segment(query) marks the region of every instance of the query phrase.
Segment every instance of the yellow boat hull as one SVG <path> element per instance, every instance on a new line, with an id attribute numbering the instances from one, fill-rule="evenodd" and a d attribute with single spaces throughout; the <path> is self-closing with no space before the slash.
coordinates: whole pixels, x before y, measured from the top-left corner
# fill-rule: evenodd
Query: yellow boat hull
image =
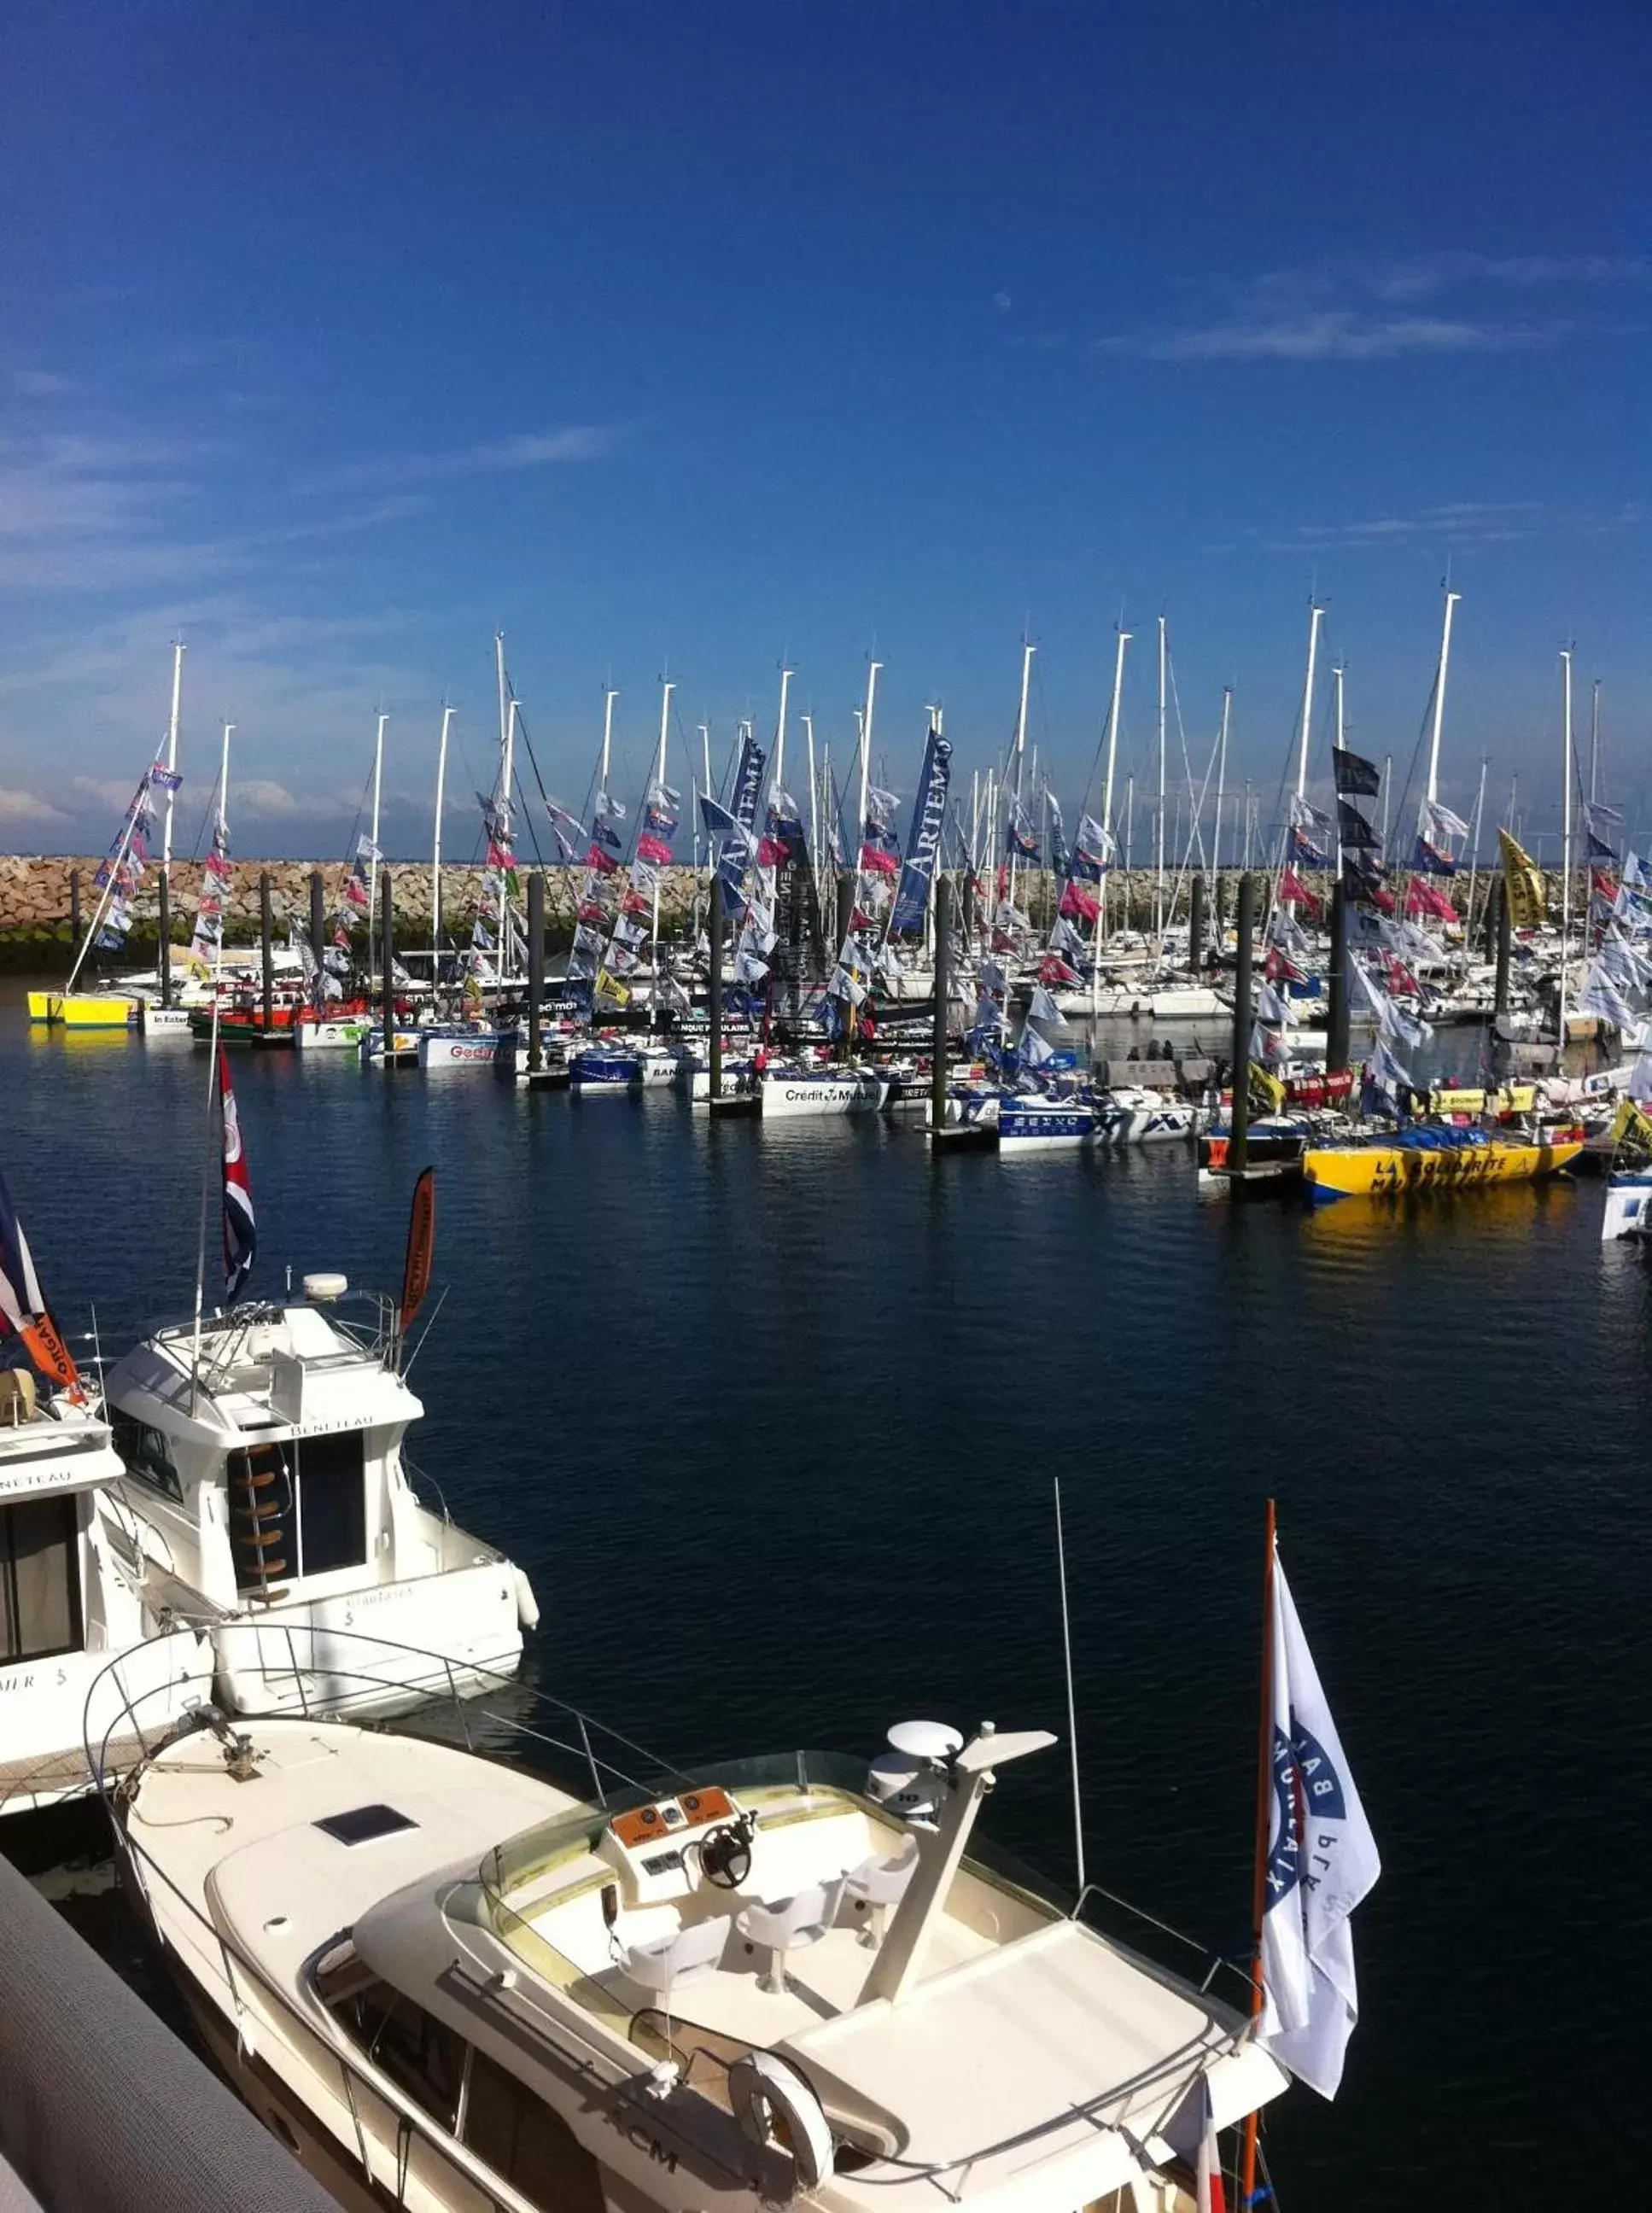
<path id="1" fill-rule="evenodd" d="M 136 1002 L 120 995 L 82 992 L 70 993 L 31 991 L 27 996 L 29 1018 L 32 1023 L 59 1024 L 67 1029 L 125 1029 L 132 1025 Z"/>
<path id="2" fill-rule="evenodd" d="M 1312 1197 L 1326 1200 L 1348 1196 L 1386 1196 L 1426 1189 L 1457 1189 L 1539 1178 L 1564 1167 L 1582 1152 L 1582 1140 L 1546 1144 L 1494 1139 L 1484 1145 L 1435 1149 L 1384 1145 L 1309 1148 L 1303 1155 L 1303 1177 Z"/>

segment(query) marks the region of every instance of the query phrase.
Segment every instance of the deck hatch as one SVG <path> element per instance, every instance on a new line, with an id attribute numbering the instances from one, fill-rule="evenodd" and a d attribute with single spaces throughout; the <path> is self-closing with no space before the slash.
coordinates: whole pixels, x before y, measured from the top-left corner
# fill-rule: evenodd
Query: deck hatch
<path id="1" fill-rule="evenodd" d="M 381 1802 L 363 1806 L 316 1820 L 314 1826 L 348 1847 L 381 1837 L 416 1828 L 418 1824 L 390 1806 Z"/>

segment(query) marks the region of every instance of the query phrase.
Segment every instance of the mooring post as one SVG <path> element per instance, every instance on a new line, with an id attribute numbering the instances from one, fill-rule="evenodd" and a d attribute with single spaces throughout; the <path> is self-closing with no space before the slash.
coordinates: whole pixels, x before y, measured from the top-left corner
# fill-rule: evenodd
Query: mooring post
<path id="1" fill-rule="evenodd" d="M 1348 981 L 1347 909 L 1345 890 L 1339 876 L 1332 890 L 1330 924 L 1329 1005 L 1327 1021 L 1327 1070 L 1333 1074 L 1347 1070 L 1350 1056 L 1350 1003 Z"/>
<path id="2" fill-rule="evenodd" d="M 158 881 L 158 982 L 160 1002 L 162 1008 L 169 1009 L 172 1003 L 171 925 L 169 868 L 163 864 Z"/>
<path id="3" fill-rule="evenodd" d="M 527 999 L 528 1028 L 527 1066 L 530 1072 L 539 1071 L 543 1066 L 541 1033 L 544 985 L 545 912 L 545 885 L 543 871 L 536 869 L 529 876 L 527 887 L 527 918 L 528 942 L 528 985 Z"/>
<path id="4" fill-rule="evenodd" d="M 273 965 L 271 877 L 269 869 L 259 872 L 259 909 L 262 975 L 262 1027 L 266 1034 L 273 1029 Z"/>
<path id="5" fill-rule="evenodd" d="M 1495 1011 L 1497 1015 L 1506 1015 L 1509 1005 L 1510 966 L 1512 955 L 1512 917 L 1506 880 L 1500 878 L 1493 889 L 1497 909 Z"/>
<path id="6" fill-rule="evenodd" d="M 70 960 L 72 965 L 76 957 L 82 931 L 81 891 L 81 869 L 75 866 L 70 872 Z"/>
<path id="7" fill-rule="evenodd" d="M 931 1134 L 938 1136 L 944 1126 L 948 1091 L 948 1041 L 952 887 L 947 875 L 937 873 L 934 924 L 934 1010 L 932 1027 L 932 1064 L 930 1119 Z"/>
<path id="8" fill-rule="evenodd" d="M 721 1099 L 722 1070 L 722 972 L 724 930 L 724 884 L 720 868 L 712 868 L 709 914 L 709 963 L 708 1010 L 710 1047 L 710 1096 L 714 1100 Z"/>
<path id="9" fill-rule="evenodd" d="M 326 937 L 325 893 L 322 872 L 318 869 L 311 871 L 309 878 L 310 936 L 311 948 L 316 968 L 316 997 L 318 1012 L 324 1010 L 326 1003 L 325 966 Z"/>
<path id="10" fill-rule="evenodd" d="M 843 948 L 849 936 L 854 913 L 857 876 L 854 870 L 845 869 L 839 874 L 837 884 L 836 939 L 833 952 L 833 961 L 840 959 Z M 846 1060 L 850 1056 L 853 1036 L 854 1009 L 848 1000 L 838 1002 L 844 1027 L 838 1043 L 837 1058 Z"/>
<path id="11" fill-rule="evenodd" d="M 1229 1168 L 1242 1174 L 1247 1165 L 1248 1137 L 1248 1078 L 1252 1022 L 1252 945 L 1255 898 L 1255 878 L 1247 871 L 1241 875 L 1238 890 L 1236 924 L 1237 936 L 1234 1007 L 1232 1098 L 1228 1157 Z"/>
<path id="12" fill-rule="evenodd" d="M 393 978 L 393 887 L 392 869 L 384 866 L 381 877 L 381 938 L 382 968 L 383 1048 L 387 1070 L 396 1064 L 394 1060 L 396 1028 Z"/>
<path id="13" fill-rule="evenodd" d="M 1192 876 L 1191 889 L 1189 936 L 1189 972 L 1196 978 L 1202 973 L 1204 964 L 1206 909 L 1206 880 L 1203 872 L 1198 872 Z"/>

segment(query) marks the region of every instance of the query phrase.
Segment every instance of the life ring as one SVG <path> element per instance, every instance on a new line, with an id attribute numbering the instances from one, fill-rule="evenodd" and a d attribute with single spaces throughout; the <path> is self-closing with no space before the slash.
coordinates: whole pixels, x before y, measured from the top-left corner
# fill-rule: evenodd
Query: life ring
<path id="1" fill-rule="evenodd" d="M 770 2051 L 753 2051 L 736 2061 L 729 2070 L 728 2085 L 733 2109 L 744 2134 L 757 2143 L 768 2144 L 779 2140 L 793 2156 L 802 2188 L 816 2189 L 833 2170 L 833 2147 L 831 2131 L 820 2102 L 800 2071 Z"/>

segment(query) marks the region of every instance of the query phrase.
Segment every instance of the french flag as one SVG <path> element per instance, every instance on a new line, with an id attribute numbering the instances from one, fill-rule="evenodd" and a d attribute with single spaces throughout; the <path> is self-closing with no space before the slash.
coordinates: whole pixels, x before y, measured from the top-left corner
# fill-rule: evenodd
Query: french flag
<path id="1" fill-rule="evenodd" d="M 217 1074 L 223 1139 L 223 1245 L 227 1300 L 232 1302 L 239 1295 L 253 1268 L 257 1246 L 254 1212 L 236 1105 L 225 1049 L 218 1046 Z"/>

